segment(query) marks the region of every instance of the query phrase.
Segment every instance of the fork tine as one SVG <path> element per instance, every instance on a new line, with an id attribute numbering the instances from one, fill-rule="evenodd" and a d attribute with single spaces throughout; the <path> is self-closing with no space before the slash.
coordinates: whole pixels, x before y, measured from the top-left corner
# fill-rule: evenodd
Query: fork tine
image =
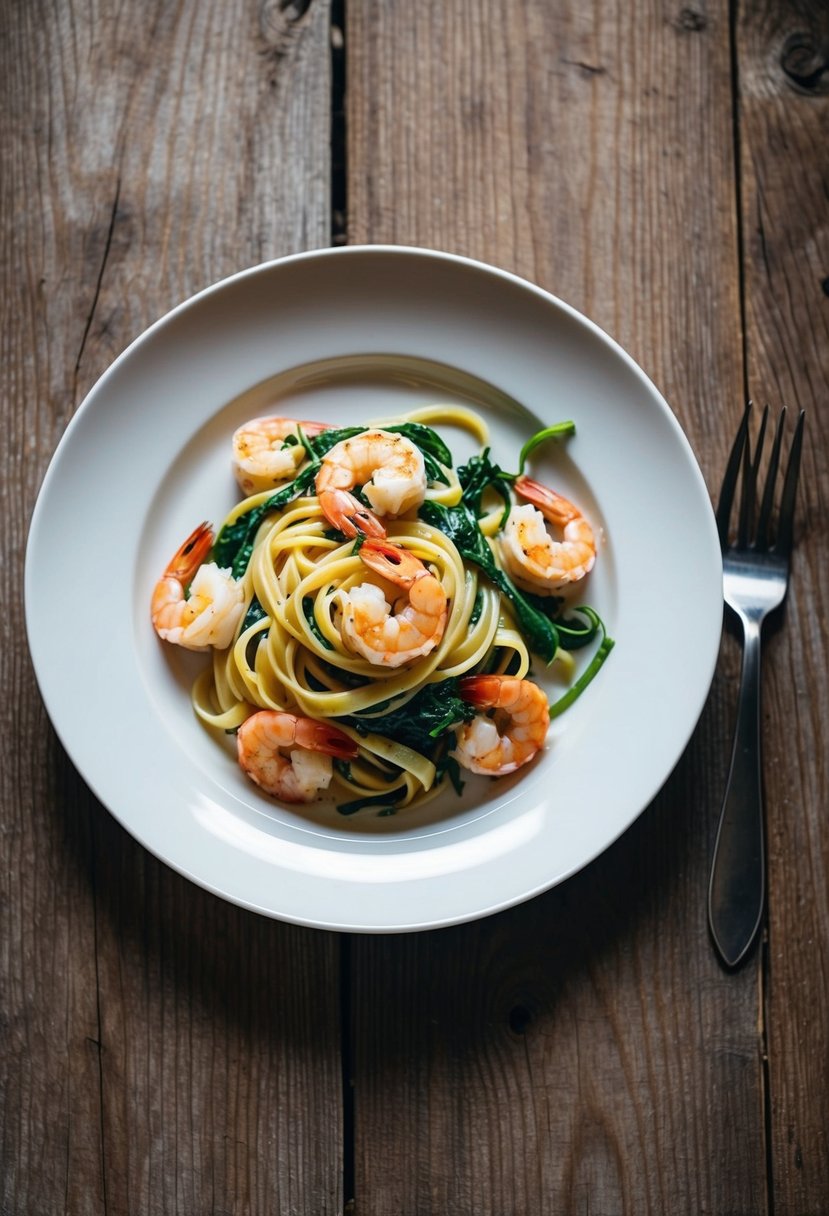
<path id="1" fill-rule="evenodd" d="M 768 417 L 768 404 L 764 409 L 758 434 L 753 460 L 750 453 L 750 441 L 747 440 L 744 452 L 741 501 L 740 505 L 738 531 L 738 545 L 745 548 L 750 542 L 755 510 L 757 475 L 761 459 Z"/>
<path id="2" fill-rule="evenodd" d="M 740 466 L 746 444 L 751 404 L 750 400 L 747 404 L 730 453 L 722 483 L 716 514 L 716 519 L 721 548 L 725 549 L 728 542 L 729 523 Z"/>
<path id="3" fill-rule="evenodd" d="M 774 551 L 788 558 L 792 550 L 794 514 L 802 445 L 805 416 L 805 411 L 800 411 L 791 445 L 781 501 L 779 525 Z"/>
<path id="4" fill-rule="evenodd" d="M 755 549 L 762 551 L 768 548 L 769 538 L 769 526 L 774 494 L 774 487 L 777 475 L 783 430 L 786 414 L 786 410 L 784 406 L 778 417 L 762 500 L 755 539 Z"/>

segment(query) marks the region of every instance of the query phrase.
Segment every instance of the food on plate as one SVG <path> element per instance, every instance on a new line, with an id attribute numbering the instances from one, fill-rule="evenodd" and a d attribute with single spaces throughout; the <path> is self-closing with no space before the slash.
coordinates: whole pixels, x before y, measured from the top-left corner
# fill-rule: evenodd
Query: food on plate
<path id="1" fill-rule="evenodd" d="M 529 679 L 520 679 L 514 676 L 482 674 L 462 677 L 459 687 L 460 696 L 477 710 L 502 710 L 500 723 L 485 713 L 477 712 L 471 720 L 458 728 L 455 754 L 463 766 L 474 772 L 490 776 L 505 776 L 532 759 L 544 744 L 550 722 L 549 705 L 544 691 Z"/>
<path id="2" fill-rule="evenodd" d="M 217 732 L 236 733 L 238 763 L 249 778 L 279 802 L 309 802 L 328 792 L 344 815 L 367 809 L 385 815 L 421 803 L 448 786 L 461 793 L 464 771 L 500 778 L 528 764 L 545 747 L 550 720 L 569 707 L 596 675 L 613 645 L 597 612 L 576 600 L 596 560 L 595 532 L 578 507 L 523 472 L 536 447 L 573 433 L 571 422 L 550 427 L 529 438 L 518 457 L 519 472 L 508 472 L 492 459 L 484 418 L 463 406 L 427 406 L 397 418 L 343 428 L 280 417 L 254 419 L 234 432 L 231 457 L 233 471 L 247 496 L 233 508 L 215 536 L 205 523 L 179 548 L 152 592 L 151 620 L 162 640 L 191 649 L 210 650 L 212 659 L 194 682 L 193 705 L 201 720 Z M 436 425 L 471 434 L 478 450 L 459 467 Z M 574 679 L 573 651 L 592 645 L 592 659 Z M 549 676 L 569 686 L 549 704 Z"/>
<path id="3" fill-rule="evenodd" d="M 173 557 L 153 590 L 151 605 L 151 620 L 159 636 L 166 641 L 194 650 L 223 649 L 231 644 L 244 612 L 244 589 L 228 572 L 205 560 L 212 548 L 214 537 L 211 527 L 205 522 L 197 526 Z"/>
<path id="4" fill-rule="evenodd" d="M 569 584 L 581 580 L 592 568 L 597 554 L 593 529 L 578 508 L 558 493 L 525 476 L 519 476 L 512 487 L 526 501 L 525 505 L 514 506 L 508 514 L 500 539 L 500 551 L 505 568 L 519 587 L 544 594 L 563 590 Z M 561 539 L 556 539 L 546 527 L 546 522 L 561 530 Z"/>
<path id="5" fill-rule="evenodd" d="M 270 489 L 280 483 L 293 478 L 305 455 L 302 445 L 286 442 L 291 436 L 295 439 L 298 425 L 306 436 L 314 436 L 328 428 L 326 424 L 280 417 L 263 417 L 250 420 L 235 430 L 232 439 L 232 466 L 235 477 L 242 491 L 247 495 Z"/>
<path id="6" fill-rule="evenodd" d="M 382 667 L 395 667 L 430 653 L 442 639 L 447 619 L 448 597 L 445 588 L 433 572 L 409 550 L 389 542 L 369 538 L 359 547 L 358 556 L 368 570 L 380 575 L 395 587 L 407 593 L 392 604 L 388 602 L 384 593 L 375 583 L 365 582 L 337 592 L 338 603 L 342 613 L 340 630 L 343 640 L 352 651 L 362 655 L 375 665 Z"/>
<path id="7" fill-rule="evenodd" d="M 268 793 L 290 803 L 309 801 L 329 786 L 333 775 L 332 756 L 346 761 L 357 756 L 357 746 L 347 735 L 325 723 L 279 711 L 265 709 L 254 713 L 244 721 L 237 731 L 237 753 L 241 768 L 251 779 Z"/>
<path id="8" fill-rule="evenodd" d="M 385 537 L 386 531 L 378 516 L 396 518 L 423 502 L 426 494 L 427 482 L 423 455 L 414 443 L 403 435 L 375 428 L 342 440 L 325 455 L 315 479 L 315 487 L 321 509 L 328 521 L 347 536 L 354 537 L 359 533 L 375 537 Z M 359 484 L 372 511 L 352 493 Z"/>

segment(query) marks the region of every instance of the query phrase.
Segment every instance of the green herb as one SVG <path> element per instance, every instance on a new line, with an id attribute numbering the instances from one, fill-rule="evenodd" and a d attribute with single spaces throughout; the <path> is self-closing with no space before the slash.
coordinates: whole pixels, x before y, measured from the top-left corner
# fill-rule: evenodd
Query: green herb
<path id="1" fill-rule="evenodd" d="M 466 559 L 478 565 L 490 580 L 511 602 L 519 629 L 527 641 L 531 650 L 549 663 L 553 660 L 558 646 L 558 635 L 555 625 L 532 605 L 498 566 L 472 512 L 464 503 L 449 508 L 428 499 L 420 507 L 420 517 L 447 535 Z"/>
<path id="2" fill-rule="evenodd" d="M 316 474 L 314 466 L 307 466 L 294 479 L 264 501 L 238 517 L 233 523 L 222 528 L 213 546 L 213 560 L 221 567 L 230 567 L 232 576 L 237 579 L 243 575 L 249 563 L 257 530 L 265 516 L 272 511 L 281 510 L 290 502 L 310 488 Z"/>
<path id="3" fill-rule="evenodd" d="M 406 788 L 404 786 L 380 795 L 365 797 L 337 805 L 338 812 L 343 815 L 351 815 L 368 807 L 378 806 L 387 807 L 400 801 L 406 796 Z"/>
<path id="4" fill-rule="evenodd" d="M 526 462 L 531 453 L 540 445 L 550 439 L 557 439 L 569 437 L 575 434 L 575 424 L 571 421 L 565 421 L 543 429 L 532 435 L 523 446 L 519 455 L 519 475 L 523 474 Z"/>
<path id="5" fill-rule="evenodd" d="M 248 607 L 241 627 L 240 634 L 242 634 L 255 624 L 263 619 L 268 615 L 256 596 L 254 595 Z"/>
<path id="6" fill-rule="evenodd" d="M 561 596 L 542 596 L 529 593 L 525 593 L 528 602 L 539 612 L 547 616 L 553 624 L 559 636 L 559 645 L 562 650 L 574 651 L 589 645 L 603 628 L 601 619 L 594 609 L 586 605 L 575 607 L 569 611 L 582 615 L 585 619 L 580 621 L 577 617 L 560 615 L 565 601 Z"/>
<path id="7" fill-rule="evenodd" d="M 480 619 L 483 609 L 484 600 L 480 588 L 477 592 L 469 620 L 469 628 L 471 629 Z"/>
<path id="8" fill-rule="evenodd" d="M 322 646 L 329 650 L 335 649 L 330 642 L 321 631 L 316 620 L 314 612 L 314 601 L 313 597 L 307 596 L 302 599 L 302 611 L 312 633 Z"/>
<path id="9" fill-rule="evenodd" d="M 398 709 L 388 709 L 389 702 L 372 707 L 371 715 L 351 715 L 338 720 L 365 734 L 376 732 L 431 758 L 435 751 L 436 741 L 454 725 L 471 720 L 475 715 L 475 708 L 459 696 L 457 677 L 435 683 L 427 684 Z"/>
<path id="10" fill-rule="evenodd" d="M 440 436 L 432 427 L 419 423 L 409 422 L 382 428 L 389 432 L 403 435 L 416 445 L 424 455 L 429 455 L 437 462 L 447 468 L 453 468 L 452 456 L 450 450 Z"/>
<path id="11" fill-rule="evenodd" d="M 362 676 L 346 670 L 320 660 L 321 664 L 324 669 L 330 676 L 335 685 L 340 684 L 350 688 L 359 688 L 364 687 L 372 682 L 371 678 Z M 310 670 L 307 674 L 309 680 L 311 677 Z"/>
<path id="12" fill-rule="evenodd" d="M 313 462 L 317 462 L 316 455 L 311 445 L 310 439 L 306 436 L 300 425 L 298 424 L 296 434 L 297 440 L 303 447 L 309 459 Z"/>
<path id="13" fill-rule="evenodd" d="M 457 471 L 462 490 L 462 501 L 468 505 L 477 518 L 483 514 L 482 501 L 483 495 L 489 487 L 504 501 L 505 510 L 501 525 L 502 527 L 511 506 L 510 483 L 515 480 L 516 475 L 507 473 L 490 459 L 490 448 L 485 448 L 482 454 L 472 456 L 466 465 L 459 466 Z"/>
<path id="14" fill-rule="evenodd" d="M 338 684 L 350 688 L 359 688 L 371 683 L 370 679 L 355 674 L 334 666 L 320 659 L 319 664 L 330 677 L 331 685 L 320 679 L 308 668 L 305 673 L 310 689 L 315 692 L 329 692 L 332 683 L 335 688 Z M 352 723 L 359 732 L 360 728 L 356 723 Z"/>
<path id="15" fill-rule="evenodd" d="M 240 631 L 240 636 L 253 626 L 268 616 L 266 611 L 254 593 L 246 613 Z M 267 636 L 267 631 L 261 629 L 249 639 L 246 645 L 246 661 L 253 668 L 258 647 Z"/>
<path id="16" fill-rule="evenodd" d="M 323 533 L 324 538 L 335 542 L 339 544 L 345 544 L 350 538 L 346 534 L 335 528 L 328 528 Z M 358 538 L 362 542 L 365 538 L 360 533 Z"/>
<path id="17" fill-rule="evenodd" d="M 566 693 L 549 707 L 551 719 L 557 717 L 572 705 L 595 677 L 601 668 L 614 646 L 614 640 L 608 637 L 604 624 L 591 608 L 586 611 L 594 617 L 602 634 L 602 639 L 598 648 L 587 668 Z M 584 613 L 585 609 L 578 609 Z"/>
<path id="18" fill-rule="evenodd" d="M 440 483 L 448 485 L 449 481 L 441 465 L 426 451 L 422 452 L 424 462 L 424 466 L 427 482 L 432 483 Z"/>
<path id="19" fill-rule="evenodd" d="M 585 622 L 572 618 L 565 618 L 561 617 L 556 620 L 556 627 L 559 633 L 560 645 L 563 650 L 571 651 L 580 649 L 592 642 L 599 632 L 605 635 L 605 628 L 601 619 L 595 611 L 586 605 L 572 609 L 586 618 Z"/>
<path id="20" fill-rule="evenodd" d="M 400 434 L 409 439 L 423 454 L 428 481 L 449 484 L 442 467 L 452 468 L 451 453 L 442 439 L 432 428 L 418 423 L 404 423 L 382 428 L 390 433 Z M 363 433 L 369 428 L 363 427 L 352 427 L 326 431 L 306 441 L 306 447 L 310 449 L 314 457 L 319 460 L 337 443 Z"/>
<path id="21" fill-rule="evenodd" d="M 454 756 L 449 755 L 448 749 L 444 749 L 444 754 L 436 763 L 436 781 L 439 782 L 447 775 L 458 797 L 462 794 L 465 784 L 462 778 L 460 765 Z"/>
<path id="22" fill-rule="evenodd" d="M 353 437 L 364 432 L 368 428 L 359 426 L 360 427 L 334 428 L 325 430 L 316 435 L 307 439 L 307 445 L 311 450 L 315 459 L 319 461 L 339 442 Z"/>

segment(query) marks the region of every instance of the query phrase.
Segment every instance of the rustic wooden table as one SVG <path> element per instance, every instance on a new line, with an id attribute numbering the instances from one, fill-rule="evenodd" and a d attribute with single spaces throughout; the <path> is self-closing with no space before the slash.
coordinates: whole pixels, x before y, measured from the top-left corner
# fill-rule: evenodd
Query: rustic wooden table
<path id="1" fill-rule="evenodd" d="M 823 0 L 692 0 L 691 4 L 568 0 L 378 0 L 74 0 L 6 2 L 0 48 L 3 138 L 2 511 L 2 1019 L 0 1212 L 13 1216 L 70 1213 L 546 1214 L 563 1213 L 825 1214 L 829 1206 L 829 773 L 827 765 L 829 310 L 829 11 Z M 808 410 L 793 583 L 784 627 L 768 636 L 765 699 L 769 914 L 764 940 L 741 971 L 727 975 L 713 956 L 704 915 L 707 878 L 735 711 L 739 653 L 729 635 L 700 725 L 665 788 L 621 840 L 577 877 L 529 903 L 476 924 L 418 935 L 364 938 L 292 927 L 236 909 L 177 876 L 136 844 L 88 791 L 50 729 L 27 656 L 21 592 L 27 522 L 48 461 L 78 403 L 111 360 L 152 320 L 209 282 L 270 257 L 346 241 L 408 243 L 468 254 L 529 277 L 586 312 L 629 350 L 665 393 L 714 488 L 746 396 Z M 91 597 L 98 573 L 79 569 L 76 594 Z"/>

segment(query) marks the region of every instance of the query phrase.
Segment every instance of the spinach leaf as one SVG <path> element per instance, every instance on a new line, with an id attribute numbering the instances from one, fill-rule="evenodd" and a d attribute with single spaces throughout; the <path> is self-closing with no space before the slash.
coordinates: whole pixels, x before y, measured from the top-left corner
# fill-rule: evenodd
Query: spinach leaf
<path id="1" fill-rule="evenodd" d="M 335 428 L 323 431 L 319 435 L 307 438 L 307 444 L 316 459 L 321 460 L 337 443 L 353 437 L 364 432 L 367 428 L 363 426 Z"/>
<path id="2" fill-rule="evenodd" d="M 445 476 L 442 466 L 427 452 L 423 450 L 424 465 L 427 482 L 432 483 L 440 483 L 448 485 L 450 480 Z"/>
<path id="3" fill-rule="evenodd" d="M 246 612 L 241 628 L 240 633 L 241 634 L 268 615 L 255 594 L 254 594 Z"/>
<path id="4" fill-rule="evenodd" d="M 386 710 L 380 718 L 367 715 L 353 715 L 335 720 L 351 726 L 361 733 L 376 733 L 399 742 L 432 759 L 441 736 L 453 726 L 471 720 L 475 715 L 475 708 L 458 695 L 458 678 L 451 678 L 437 683 L 427 684 L 407 702 L 395 710 Z M 376 706 L 372 708 L 372 714 L 382 711 L 383 707 Z"/>
<path id="5" fill-rule="evenodd" d="M 425 456 L 429 455 L 437 462 L 447 468 L 453 468 L 452 456 L 450 450 L 436 431 L 423 423 L 409 422 L 382 428 L 391 433 L 399 433 L 412 441 Z"/>
<path id="6" fill-rule="evenodd" d="M 498 566 L 471 510 L 463 503 L 449 508 L 428 499 L 421 505 L 419 513 L 424 520 L 447 535 L 466 559 L 475 563 L 511 602 L 519 629 L 527 641 L 531 650 L 549 663 L 553 660 L 558 644 L 558 637 L 555 625 L 543 614 L 536 609 Z"/>
<path id="7" fill-rule="evenodd" d="M 433 483 L 449 484 L 441 466 L 452 468 L 452 454 L 442 439 L 432 428 L 422 424 L 409 422 L 382 428 L 391 433 L 400 434 L 409 439 L 421 452 L 423 456 L 427 480 Z"/>
<path id="8" fill-rule="evenodd" d="M 324 648 L 332 651 L 334 648 L 330 642 L 323 634 L 320 630 L 314 615 L 314 599 L 310 596 L 305 596 L 302 601 L 302 608 L 303 614 L 311 632 Z"/>
<path id="9" fill-rule="evenodd" d="M 293 481 L 289 482 L 263 502 L 238 517 L 233 523 L 222 528 L 213 546 L 213 560 L 221 567 L 230 567 L 234 578 L 240 578 L 247 568 L 252 553 L 255 536 L 262 521 L 269 512 L 283 509 L 294 498 L 306 492 L 310 487 L 316 474 L 316 468 L 309 465 L 301 471 Z"/>
<path id="10" fill-rule="evenodd" d="M 365 432 L 366 426 L 328 429 L 313 437 L 303 437 L 301 441 L 311 457 L 310 463 L 304 466 L 295 479 L 287 483 L 262 503 L 241 515 L 231 524 L 222 528 L 213 546 L 213 559 L 220 567 L 229 567 L 234 578 L 240 578 L 249 564 L 256 532 L 262 521 L 269 512 L 283 509 L 295 498 L 308 491 L 315 480 L 321 459 L 339 442 Z M 423 454 L 429 480 L 447 482 L 439 464 L 452 467 L 451 454 L 442 440 L 432 428 L 416 423 L 405 423 L 388 429 L 393 432 L 403 434 L 419 447 Z"/>
<path id="11" fill-rule="evenodd" d="M 462 487 L 462 500 L 478 518 L 483 514 L 482 497 L 487 488 L 492 488 L 504 502 L 506 515 L 511 505 L 509 483 L 515 479 L 515 475 L 506 473 L 490 459 L 490 449 L 486 448 L 481 454 L 472 456 L 466 464 L 458 467 L 457 474 Z"/>
<path id="12" fill-rule="evenodd" d="M 406 787 L 391 790 L 385 794 L 368 796 L 337 805 L 338 812 L 343 815 L 350 815 L 368 807 L 375 806 L 387 808 L 385 813 L 394 813 L 393 805 L 403 799 L 406 793 Z"/>
<path id="13" fill-rule="evenodd" d="M 416 423 L 404 423 L 382 428 L 390 433 L 400 434 L 409 439 L 423 454 L 428 481 L 449 484 L 440 465 L 452 468 L 451 453 L 439 435 L 430 427 Z M 363 427 L 350 427 L 329 430 L 307 440 L 306 445 L 317 460 L 321 460 L 337 443 L 365 432 L 369 428 Z"/>
<path id="14" fill-rule="evenodd" d="M 559 645 L 562 650 L 575 651 L 589 645 L 604 628 L 603 622 L 594 609 L 587 605 L 575 606 L 568 610 L 568 615 L 563 615 L 565 600 L 559 596 L 542 596 L 526 592 L 525 597 L 533 608 L 549 618 L 559 635 Z M 582 619 L 569 613 L 579 614 Z"/>
<path id="15" fill-rule="evenodd" d="M 442 757 L 436 760 L 436 781 L 440 782 L 447 775 L 457 795 L 460 796 L 463 791 L 465 783 L 461 775 L 461 769 L 457 759 L 449 754 L 446 748 Z"/>
<path id="16" fill-rule="evenodd" d="M 480 587 L 477 592 L 472 611 L 469 620 L 469 628 L 471 629 L 480 619 L 483 609 L 484 602 Z"/>
<path id="17" fill-rule="evenodd" d="M 573 617 L 557 617 L 555 624 L 560 636 L 560 644 L 563 650 L 573 651 L 582 648 L 592 642 L 600 631 L 604 634 L 604 625 L 601 619 L 595 611 L 586 605 L 573 608 L 573 612 L 580 614 L 585 620 L 581 621 Z"/>

